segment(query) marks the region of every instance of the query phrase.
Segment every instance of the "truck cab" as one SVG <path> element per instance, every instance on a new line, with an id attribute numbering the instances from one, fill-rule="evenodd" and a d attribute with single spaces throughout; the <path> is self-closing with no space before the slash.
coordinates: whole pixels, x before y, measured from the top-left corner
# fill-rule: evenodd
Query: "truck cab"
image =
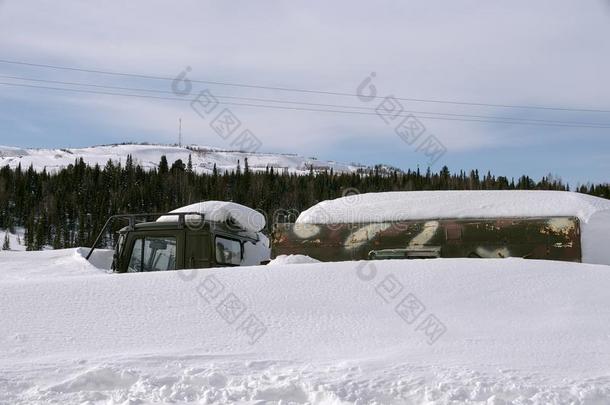
<path id="1" fill-rule="evenodd" d="M 163 222 L 155 221 L 137 221 L 137 217 L 144 215 L 161 215 L 166 219 L 170 214 L 143 214 L 139 216 L 120 216 L 129 219 L 130 224 L 119 230 L 113 258 L 112 270 L 117 273 L 128 273 L 221 267 L 265 264 L 270 252 L 268 240 L 262 233 L 245 230 L 231 223 L 210 221 L 195 213 L 180 213 Z M 200 216 L 197 221 L 188 221 L 196 215 Z"/>

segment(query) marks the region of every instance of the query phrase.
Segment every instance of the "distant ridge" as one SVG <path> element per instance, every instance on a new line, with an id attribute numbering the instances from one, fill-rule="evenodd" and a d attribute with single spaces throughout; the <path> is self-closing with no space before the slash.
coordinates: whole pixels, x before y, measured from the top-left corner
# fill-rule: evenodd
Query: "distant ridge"
<path id="1" fill-rule="evenodd" d="M 251 171 L 264 171 L 268 166 L 285 173 L 306 174 L 312 170 L 316 171 L 332 170 L 337 173 L 352 173 L 371 170 L 368 166 L 353 163 L 347 164 L 331 161 L 320 160 L 312 157 L 306 158 L 297 154 L 279 153 L 246 152 L 235 150 L 226 150 L 214 147 L 194 145 L 184 146 L 141 143 L 123 143 L 116 144 L 99 145 L 83 148 L 68 148 L 46 149 L 0 146 L 0 166 L 9 166 L 13 169 L 20 164 L 25 169 L 31 166 L 37 171 L 47 170 L 53 172 L 66 167 L 81 158 L 87 164 L 92 166 L 96 165 L 105 166 L 109 160 L 118 163 L 124 163 L 130 154 L 135 163 L 148 170 L 156 168 L 162 156 L 165 155 L 170 164 L 180 159 L 186 164 L 190 155 L 192 160 L 193 170 L 198 173 L 211 173 L 215 164 L 218 171 L 222 172 L 235 170 L 238 164 L 243 168 L 246 157 Z"/>

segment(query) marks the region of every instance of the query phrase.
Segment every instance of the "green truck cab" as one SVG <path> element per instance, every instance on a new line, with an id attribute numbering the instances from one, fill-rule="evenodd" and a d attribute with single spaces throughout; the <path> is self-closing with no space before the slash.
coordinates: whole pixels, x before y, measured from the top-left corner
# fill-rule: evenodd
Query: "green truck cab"
<path id="1" fill-rule="evenodd" d="M 118 239 L 115 245 L 112 267 L 113 272 L 123 273 L 176 270 L 263 264 L 268 260 L 268 241 L 262 234 L 242 229 L 234 223 L 208 221 L 201 213 L 190 213 L 121 215 L 110 217 L 93 246 L 98 244 L 107 226 L 116 219 L 128 220 L 129 224 L 118 231 Z M 150 221 L 146 219 L 154 216 L 170 218 L 164 222 Z M 93 247 L 87 257 L 88 260 L 94 249 Z"/>

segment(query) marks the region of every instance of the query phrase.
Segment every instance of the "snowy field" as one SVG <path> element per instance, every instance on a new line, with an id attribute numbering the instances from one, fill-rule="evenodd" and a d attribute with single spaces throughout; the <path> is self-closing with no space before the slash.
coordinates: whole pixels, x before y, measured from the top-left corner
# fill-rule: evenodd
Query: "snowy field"
<path id="1" fill-rule="evenodd" d="M 0 308 L 3 317 L 0 332 L 0 403 L 123 404 L 168 403 L 309 404 L 459 404 L 607 404 L 610 400 L 610 266 L 511 259 L 442 259 L 418 261 L 319 263 L 300 263 L 304 258 L 280 258 L 275 265 L 158 273 L 110 274 L 87 263 L 82 256 L 86 250 L 0 253 Z M 109 251 L 99 251 L 94 262 L 101 267 L 107 265 Z"/>
<path id="2" fill-rule="evenodd" d="M 202 173 L 211 173 L 215 163 L 219 171 L 231 171 L 235 170 L 239 161 L 243 169 L 245 157 L 248 159 L 249 166 L 253 171 L 264 170 L 268 166 L 280 171 L 286 171 L 290 173 L 303 174 L 309 173 L 311 166 L 323 170 L 332 168 L 335 173 L 346 172 L 353 172 L 365 166 L 343 164 L 338 162 L 318 160 L 314 158 L 307 158 L 294 154 L 239 152 L 201 146 L 195 146 L 199 151 L 190 150 L 183 147 L 164 145 L 109 145 L 84 148 L 52 149 L 31 149 L 0 146 L 0 166 L 10 165 L 13 169 L 20 164 L 25 169 L 32 165 L 36 171 L 45 170 L 50 171 L 58 170 L 74 163 L 76 159 L 82 158 L 86 164 L 105 166 L 109 159 L 117 163 L 125 163 L 128 155 L 132 156 L 135 164 L 139 164 L 146 169 L 152 169 L 157 167 L 162 155 L 166 156 L 170 165 L 180 158 L 186 164 L 191 154 L 194 172 Z"/>

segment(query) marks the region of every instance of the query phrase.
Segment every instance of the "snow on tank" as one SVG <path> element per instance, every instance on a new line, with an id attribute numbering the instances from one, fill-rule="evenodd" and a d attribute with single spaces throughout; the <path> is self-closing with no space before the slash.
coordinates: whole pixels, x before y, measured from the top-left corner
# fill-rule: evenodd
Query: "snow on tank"
<path id="1" fill-rule="evenodd" d="M 322 224 L 326 223 L 381 222 L 421 219 L 454 218 L 543 217 L 575 216 L 586 223 L 596 214 L 605 211 L 610 212 L 610 200 L 574 192 L 554 191 L 507 190 L 485 191 L 415 191 L 357 194 L 331 200 L 323 201 L 306 210 L 300 214 L 296 222 L 301 223 Z"/>

